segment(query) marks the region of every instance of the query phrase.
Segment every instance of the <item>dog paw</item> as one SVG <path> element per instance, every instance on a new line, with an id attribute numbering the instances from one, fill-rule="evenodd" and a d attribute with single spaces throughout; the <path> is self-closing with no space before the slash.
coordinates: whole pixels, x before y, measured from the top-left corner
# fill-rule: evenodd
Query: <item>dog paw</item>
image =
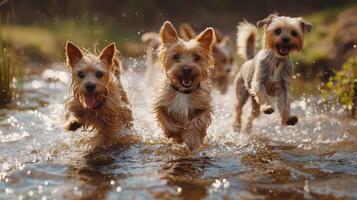
<path id="1" fill-rule="evenodd" d="M 274 111 L 275 110 L 271 107 L 273 106 L 267 105 L 263 106 L 261 106 L 261 111 L 265 114 L 272 114 Z"/>
<path id="2" fill-rule="evenodd" d="M 71 121 L 71 123 L 70 121 L 66 127 L 66 130 L 71 131 L 75 131 L 83 125 L 79 122 L 77 121 Z"/>
<path id="3" fill-rule="evenodd" d="M 202 140 L 201 136 L 197 133 L 189 133 L 191 134 L 187 134 L 183 135 L 183 138 L 184 142 L 188 148 L 189 150 L 194 151 L 198 149 L 201 145 L 202 144 Z"/>
<path id="4" fill-rule="evenodd" d="M 298 121 L 298 117 L 294 116 L 290 116 L 286 121 L 285 124 L 288 125 L 292 126 L 296 124 Z"/>

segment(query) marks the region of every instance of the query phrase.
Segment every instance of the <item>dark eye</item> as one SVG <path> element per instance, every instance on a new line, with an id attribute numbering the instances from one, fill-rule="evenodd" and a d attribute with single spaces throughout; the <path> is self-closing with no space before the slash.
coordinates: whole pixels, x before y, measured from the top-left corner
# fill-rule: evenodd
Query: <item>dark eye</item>
<path id="1" fill-rule="evenodd" d="M 77 75 L 78 77 L 83 79 L 85 77 L 85 73 L 81 71 L 77 73 Z"/>
<path id="2" fill-rule="evenodd" d="M 103 72 L 99 71 L 97 71 L 95 75 L 97 78 L 101 78 L 103 76 Z"/>
<path id="3" fill-rule="evenodd" d="M 224 58 L 220 60 L 222 61 L 220 62 L 225 63 L 226 61 L 226 59 Z"/>
<path id="4" fill-rule="evenodd" d="M 194 61 L 198 61 L 202 58 L 197 54 L 194 54 L 193 57 L 194 57 Z"/>
<path id="5" fill-rule="evenodd" d="M 178 62 L 180 60 L 180 56 L 177 52 L 176 54 L 174 54 L 172 58 L 173 58 L 174 61 Z"/>
<path id="6" fill-rule="evenodd" d="M 274 29 L 276 30 L 274 31 L 276 35 L 278 35 L 282 32 L 280 28 L 276 28 L 278 29 Z"/>
<path id="7" fill-rule="evenodd" d="M 298 33 L 297 32 L 293 30 L 291 33 L 291 34 L 293 37 L 297 37 L 298 35 Z"/>

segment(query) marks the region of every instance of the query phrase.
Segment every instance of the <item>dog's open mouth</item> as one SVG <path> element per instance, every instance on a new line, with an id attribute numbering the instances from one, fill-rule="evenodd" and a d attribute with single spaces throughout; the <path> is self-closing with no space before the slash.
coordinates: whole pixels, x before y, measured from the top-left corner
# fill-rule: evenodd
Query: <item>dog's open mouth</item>
<path id="1" fill-rule="evenodd" d="M 98 102 L 97 102 L 95 93 L 86 93 L 85 96 L 85 104 L 87 108 L 95 108 L 98 104 Z"/>
<path id="2" fill-rule="evenodd" d="M 291 50 L 291 46 L 283 45 L 277 45 L 277 47 L 276 47 L 278 52 L 281 56 L 285 56 L 288 55 Z"/>
<path id="3" fill-rule="evenodd" d="M 192 83 L 193 82 L 191 78 L 181 78 L 181 83 L 183 87 L 187 88 L 191 87 Z"/>

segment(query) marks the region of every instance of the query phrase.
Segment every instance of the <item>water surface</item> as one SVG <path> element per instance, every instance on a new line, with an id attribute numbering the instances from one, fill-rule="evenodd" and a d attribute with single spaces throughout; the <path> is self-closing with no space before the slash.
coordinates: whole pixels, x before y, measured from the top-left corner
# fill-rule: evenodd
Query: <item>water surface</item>
<path id="1" fill-rule="evenodd" d="M 158 78 L 158 72 L 143 73 L 130 68 L 122 74 L 122 80 L 132 104 L 135 118 L 135 129 L 129 133 L 139 137 L 140 141 L 123 143 L 115 148 L 104 151 L 90 152 L 88 144 L 92 134 L 88 132 L 78 132 L 64 133 L 61 127 L 60 115 L 63 111 L 63 103 L 68 94 L 69 77 L 63 65 L 55 64 L 37 74 L 28 76 L 25 81 L 23 98 L 17 101 L 12 108 L 0 110 L 0 199 L 165 199 L 324 199 L 357 199 L 357 122 L 344 117 L 341 108 L 337 105 L 332 106 L 324 104 L 318 96 L 297 96 L 292 105 L 292 112 L 300 117 L 299 123 L 293 127 L 284 127 L 279 124 L 279 117 L 276 113 L 271 116 L 262 116 L 256 121 L 252 134 L 234 133 L 231 128 L 234 117 L 235 96 L 232 85 L 227 95 L 219 95 L 217 91 L 212 92 L 214 108 L 213 124 L 209 127 L 205 145 L 200 152 L 190 153 L 182 146 L 173 144 L 164 138 L 162 132 L 157 126 L 151 111 L 156 87 L 154 83 Z M 245 118 L 249 112 L 249 106 L 245 106 Z"/>

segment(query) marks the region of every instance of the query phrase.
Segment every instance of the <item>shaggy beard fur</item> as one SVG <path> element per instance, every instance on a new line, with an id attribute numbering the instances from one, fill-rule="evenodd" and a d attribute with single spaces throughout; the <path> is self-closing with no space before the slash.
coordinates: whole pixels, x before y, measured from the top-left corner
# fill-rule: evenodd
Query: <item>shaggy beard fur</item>
<path id="1" fill-rule="evenodd" d="M 68 131 L 74 131 L 82 127 L 82 130 L 92 129 L 96 130 L 96 136 L 93 140 L 93 146 L 109 146 L 113 141 L 113 137 L 124 128 L 132 126 L 133 119 L 129 101 L 120 81 L 120 61 L 115 55 L 115 45 L 112 44 L 105 48 L 98 57 L 88 51 L 84 52 L 74 45 L 68 42 L 66 46 L 67 64 L 72 74 L 72 80 L 70 89 L 71 95 L 65 102 L 65 117 L 64 128 Z M 92 83 L 96 85 L 96 89 L 93 93 L 95 99 L 90 99 L 96 103 L 94 107 L 87 105 L 86 95 L 88 95 L 87 87 L 88 83 Z M 98 74 L 99 70 L 103 74 L 100 78 Z M 86 75 L 83 77 L 79 77 L 81 72 Z"/>
<path id="2" fill-rule="evenodd" d="M 163 130 L 166 137 L 171 138 L 178 143 L 184 142 L 190 150 L 198 149 L 201 145 L 206 134 L 206 131 L 211 121 L 211 105 L 210 86 L 208 80 L 209 69 L 213 64 L 213 60 L 211 50 L 214 37 L 213 29 L 207 29 L 193 40 L 186 42 L 177 37 L 177 32 L 170 22 L 165 22 L 161 29 L 160 34 L 162 44 L 159 49 L 159 57 L 162 69 L 165 73 L 167 78 L 163 84 L 162 88 L 158 95 L 154 105 L 154 110 L 159 125 Z M 190 75 L 185 75 L 184 70 L 190 69 Z"/>

